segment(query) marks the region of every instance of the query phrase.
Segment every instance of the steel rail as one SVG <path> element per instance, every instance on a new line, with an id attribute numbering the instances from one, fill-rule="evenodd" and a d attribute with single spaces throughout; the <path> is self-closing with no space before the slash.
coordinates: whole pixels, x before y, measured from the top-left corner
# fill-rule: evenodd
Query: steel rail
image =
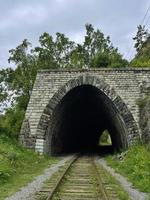
<path id="1" fill-rule="evenodd" d="M 98 194 L 99 194 L 97 198 L 102 198 L 104 200 L 108 200 L 110 199 L 104 184 L 103 184 L 100 172 L 99 173 L 98 167 L 95 161 L 94 156 L 88 156 L 92 158 L 90 160 L 91 166 L 93 169 L 93 173 L 92 173 L 96 179 L 97 185 L 98 186 L 97 189 Z M 76 156 L 73 156 L 67 165 L 67 166 L 63 171 L 59 178 L 58 177 L 58 181 L 54 184 L 54 186 L 51 191 L 48 192 L 48 197 L 47 195 L 46 200 L 52 200 L 54 196 L 58 190 L 64 178 L 67 174 L 69 170 L 77 159 L 79 158 L 79 155 L 74 155 Z"/>
<path id="2" fill-rule="evenodd" d="M 99 191 L 102 193 L 105 200 L 109 200 L 109 197 L 105 188 L 102 182 L 102 180 L 99 173 L 98 169 L 94 160 L 94 158 L 92 158 L 93 165 L 95 173 L 99 186 Z"/>
<path id="3" fill-rule="evenodd" d="M 64 177 L 67 173 L 70 168 L 75 161 L 77 160 L 78 156 L 74 156 L 69 164 L 61 176 L 58 180 L 56 184 L 48 196 L 46 200 L 52 200 L 53 197 L 58 188 L 62 181 Z"/>

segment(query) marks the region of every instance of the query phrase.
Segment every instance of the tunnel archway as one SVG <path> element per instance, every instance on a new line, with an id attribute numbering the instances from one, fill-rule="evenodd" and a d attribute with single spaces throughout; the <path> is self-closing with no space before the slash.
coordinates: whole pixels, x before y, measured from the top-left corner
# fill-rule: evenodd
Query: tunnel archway
<path id="1" fill-rule="evenodd" d="M 127 146 L 126 129 L 123 123 L 119 114 L 113 104 L 108 98 L 105 94 L 95 87 L 88 85 L 82 85 L 74 88 L 69 91 L 62 99 L 58 104 L 55 109 L 52 116 L 52 125 L 48 130 L 52 133 L 51 146 L 51 150 L 52 154 L 80 152 L 83 151 L 92 151 L 98 148 L 99 138 L 104 130 L 106 129 L 110 131 L 113 147 L 116 149 L 122 148 Z"/>
<path id="2" fill-rule="evenodd" d="M 112 147 L 117 150 L 121 148 L 125 148 L 129 146 L 133 140 L 135 134 L 137 130 L 135 122 L 130 112 L 125 104 L 122 100 L 111 87 L 107 85 L 104 81 L 98 79 L 95 77 L 87 76 L 85 77 L 79 77 L 70 81 L 64 86 L 54 95 L 45 109 L 42 116 L 38 127 L 38 131 L 43 133 L 45 140 L 45 147 L 44 152 L 52 154 L 70 153 L 77 152 L 93 150 L 97 148 L 98 146 L 99 139 L 103 131 L 106 129 L 110 132 L 112 143 Z"/>

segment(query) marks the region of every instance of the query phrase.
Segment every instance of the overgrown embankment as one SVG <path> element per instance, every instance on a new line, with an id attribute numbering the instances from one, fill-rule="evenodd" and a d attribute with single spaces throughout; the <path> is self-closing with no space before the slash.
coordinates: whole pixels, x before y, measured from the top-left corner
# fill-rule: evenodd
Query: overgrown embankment
<path id="1" fill-rule="evenodd" d="M 25 185 L 32 180 L 36 176 L 40 174 L 41 174 L 44 169 L 52 164 L 57 161 L 56 159 L 47 157 L 45 156 L 41 156 L 35 153 L 20 146 L 17 142 L 17 141 L 11 139 L 5 136 L 0 136 L 0 200 L 2 200 L 9 196 L 15 192 L 21 187 Z"/>
<path id="2" fill-rule="evenodd" d="M 147 145 L 138 144 L 131 147 L 126 151 L 116 155 L 112 156 L 108 156 L 106 159 L 109 165 L 114 168 L 116 172 L 118 172 L 124 176 L 127 177 L 130 182 L 133 183 L 134 186 L 140 190 L 140 191 L 145 192 L 150 194 L 150 146 L 148 145 Z"/>

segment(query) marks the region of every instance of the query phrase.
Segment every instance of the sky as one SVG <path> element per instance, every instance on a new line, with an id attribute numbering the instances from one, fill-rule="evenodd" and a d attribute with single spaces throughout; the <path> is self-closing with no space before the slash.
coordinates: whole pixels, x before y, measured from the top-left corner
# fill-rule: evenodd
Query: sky
<path id="1" fill-rule="evenodd" d="M 109 35 L 114 46 L 118 48 L 125 58 L 130 59 L 133 57 L 135 52 L 132 47 L 133 40 L 131 39 L 135 36 L 137 29 L 137 25 L 141 24 L 142 21 L 150 4 L 150 0 L 0 0 L 0 69 L 5 68 L 10 66 L 14 67 L 13 64 L 8 64 L 9 52 L 10 49 L 14 48 L 21 43 L 23 39 L 27 38 L 32 43 L 33 47 L 37 45 L 39 37 L 43 32 L 47 32 L 51 35 L 54 36 L 56 32 L 61 32 L 74 41 L 82 43 L 85 33 L 84 25 L 87 23 L 91 23 L 94 27 L 99 29 L 107 36 Z M 143 23 L 146 23 L 148 29 L 150 22 L 150 9 Z"/>

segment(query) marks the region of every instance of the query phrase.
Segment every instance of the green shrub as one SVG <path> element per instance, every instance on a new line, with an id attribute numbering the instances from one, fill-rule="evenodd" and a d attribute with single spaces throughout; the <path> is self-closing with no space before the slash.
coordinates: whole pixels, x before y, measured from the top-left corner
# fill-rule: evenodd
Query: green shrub
<path id="1" fill-rule="evenodd" d="M 48 156 L 40 155 L 30 150 L 25 149 L 25 148 L 18 144 L 17 140 L 13 139 L 9 137 L 4 134 L 3 134 L 1 135 L 0 136 L 0 200 L 4 199 L 15 192 L 21 187 L 28 183 L 28 182 L 32 181 L 33 178 L 39 174 L 42 173 L 43 169 L 47 167 L 51 164 L 57 161 L 56 160 L 55 158 L 49 158 Z"/>
<path id="2" fill-rule="evenodd" d="M 12 138 L 17 138 L 19 134 L 21 126 L 24 116 L 25 112 L 16 106 L 16 107 L 8 109 L 5 114 L 6 115 L 1 115 L 0 118 L 0 134 L 6 135 Z"/>
<path id="3" fill-rule="evenodd" d="M 129 181 L 131 181 L 135 187 L 139 188 L 141 191 L 150 193 L 150 147 L 145 145 L 145 146 L 141 144 L 137 144 L 129 148 L 122 158 L 123 159 L 117 159 L 121 157 L 119 156 L 110 156 L 107 158 L 108 164 L 115 168 L 116 171 L 128 177 Z"/>

